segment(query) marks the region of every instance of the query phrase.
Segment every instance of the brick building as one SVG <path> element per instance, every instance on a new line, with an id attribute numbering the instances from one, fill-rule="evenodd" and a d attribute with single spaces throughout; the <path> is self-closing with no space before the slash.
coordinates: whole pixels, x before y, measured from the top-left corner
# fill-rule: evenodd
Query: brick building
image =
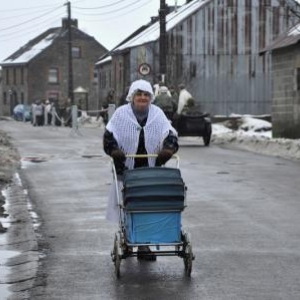
<path id="1" fill-rule="evenodd" d="M 68 24 L 67 19 L 62 19 L 62 27 L 51 28 L 30 41 L 2 62 L 0 64 L 2 67 L 2 91 L 0 101 L 2 103 L 3 113 L 7 115 L 11 114 L 14 106 L 19 103 L 30 104 L 35 101 L 48 99 L 54 101 L 63 106 L 68 98 L 68 77 L 69 72 L 68 55 Z M 83 98 L 89 102 L 84 104 L 90 109 L 96 109 L 98 104 L 97 95 L 97 80 L 94 68 L 95 63 L 101 55 L 107 52 L 107 49 L 92 37 L 78 29 L 78 24 L 77 20 L 72 20 L 71 28 L 72 42 L 72 49 L 73 83 L 74 90 L 79 86 L 84 88 L 89 93 Z"/>
<path id="2" fill-rule="evenodd" d="M 2 95 L 2 71 L 0 68 L 0 95 Z M 1 100 L 0 102 L 0 116 L 4 115 L 3 114 L 3 104 Z"/>

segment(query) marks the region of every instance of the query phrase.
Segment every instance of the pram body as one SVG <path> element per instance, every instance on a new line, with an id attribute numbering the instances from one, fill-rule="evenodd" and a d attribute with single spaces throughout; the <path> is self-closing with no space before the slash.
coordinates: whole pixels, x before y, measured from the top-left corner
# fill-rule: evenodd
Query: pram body
<path id="1" fill-rule="evenodd" d="M 134 247 L 145 246 L 152 246 L 156 249 L 151 252 L 158 256 L 178 256 L 183 258 L 185 267 L 186 274 L 190 276 L 192 268 L 192 261 L 194 258 L 192 251 L 192 246 L 188 234 L 182 230 L 181 219 L 181 213 L 186 206 L 186 187 L 181 175 L 179 167 L 179 159 L 176 155 L 177 163 L 177 168 L 161 167 L 157 167 L 141 168 L 125 171 L 123 177 L 123 188 L 120 195 L 117 191 L 118 199 L 118 203 L 120 211 L 119 230 L 115 235 L 114 245 L 112 253 L 112 259 L 115 265 L 115 272 L 118 278 L 120 275 L 120 266 L 121 260 L 131 256 L 137 256 L 137 252 L 133 251 Z M 117 179 L 113 165 L 114 178 Z"/>

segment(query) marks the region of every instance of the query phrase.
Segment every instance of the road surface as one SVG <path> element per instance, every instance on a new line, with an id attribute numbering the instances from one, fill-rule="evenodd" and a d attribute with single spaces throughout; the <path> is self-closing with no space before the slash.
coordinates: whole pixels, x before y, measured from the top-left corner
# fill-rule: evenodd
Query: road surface
<path id="1" fill-rule="evenodd" d="M 187 200 L 188 206 L 182 214 L 184 229 L 190 233 L 195 257 L 191 279 L 185 276 L 182 258 L 174 257 L 158 257 L 156 262 L 142 262 L 132 257 L 121 261 L 121 279 L 116 279 L 110 255 L 117 226 L 105 221 L 105 211 L 108 191 L 112 180 L 109 160 L 102 150 L 102 129 L 80 128 L 81 137 L 68 128 L 32 127 L 29 123 L 1 122 L 1 128 L 9 133 L 23 160 L 20 176 L 40 225 L 35 228 L 40 258 L 35 281 L 30 290 L 30 299 L 52 300 L 141 299 L 219 299 L 226 300 L 257 299 L 261 300 L 290 299 L 300 299 L 300 163 L 217 146 L 204 147 L 202 142 L 191 138 L 180 139 L 180 167 L 183 178 L 188 187 Z"/>

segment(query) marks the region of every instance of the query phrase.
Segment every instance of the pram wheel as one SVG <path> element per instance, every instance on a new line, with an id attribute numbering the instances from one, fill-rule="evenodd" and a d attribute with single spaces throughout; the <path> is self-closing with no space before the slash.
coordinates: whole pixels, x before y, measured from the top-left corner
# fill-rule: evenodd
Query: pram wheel
<path id="1" fill-rule="evenodd" d="M 183 258 L 185 270 L 186 275 L 190 277 L 191 276 L 192 266 L 193 261 L 195 258 L 192 251 L 192 245 L 190 241 L 190 238 L 188 233 L 183 231 L 182 234 L 183 248 L 184 254 Z"/>
<path id="2" fill-rule="evenodd" d="M 185 254 L 184 261 L 185 271 L 187 276 L 191 276 L 192 266 L 192 262 L 194 258 L 192 251 L 192 247 L 190 243 L 186 246 L 185 250 Z"/>
<path id="3" fill-rule="evenodd" d="M 113 250 L 111 254 L 112 260 L 114 263 L 115 269 L 115 273 L 118 279 L 120 277 L 120 273 L 121 257 L 121 252 L 120 241 L 118 237 L 118 235 L 116 232 L 115 236 Z"/>

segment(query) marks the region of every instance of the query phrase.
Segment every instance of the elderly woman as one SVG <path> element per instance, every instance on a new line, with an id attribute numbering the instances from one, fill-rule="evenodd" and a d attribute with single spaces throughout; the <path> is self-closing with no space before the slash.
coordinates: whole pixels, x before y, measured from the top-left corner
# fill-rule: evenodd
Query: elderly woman
<path id="1" fill-rule="evenodd" d="M 176 130 L 171 126 L 170 122 L 160 108 L 152 104 L 153 98 L 153 92 L 151 84 L 144 80 L 136 80 L 131 85 L 127 97 L 128 104 L 122 106 L 117 109 L 108 123 L 104 134 L 103 141 L 104 151 L 113 158 L 118 175 L 122 174 L 125 168 L 131 169 L 141 167 L 151 167 L 164 165 L 178 149 L 178 140 Z M 112 187 L 109 199 L 107 214 L 107 219 L 111 221 L 118 221 L 119 217 L 115 189 Z M 126 157 L 127 154 L 158 154 L 157 158 L 150 157 L 146 158 L 134 158 Z"/>

